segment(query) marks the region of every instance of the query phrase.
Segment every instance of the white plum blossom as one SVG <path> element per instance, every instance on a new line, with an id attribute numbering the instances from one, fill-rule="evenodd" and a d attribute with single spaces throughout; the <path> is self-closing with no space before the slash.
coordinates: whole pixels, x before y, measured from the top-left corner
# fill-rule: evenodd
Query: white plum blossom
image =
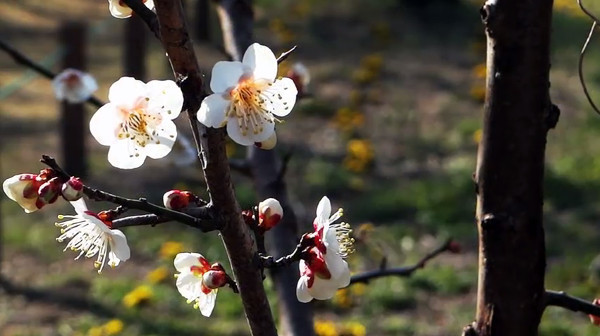
<path id="1" fill-rule="evenodd" d="M 175 275 L 177 279 L 176 284 L 178 290 L 183 297 L 187 299 L 188 303 L 194 302 L 194 308 L 199 309 L 202 315 L 209 317 L 211 314 L 215 305 L 218 289 L 227 283 L 227 276 L 221 265 L 217 263 L 210 265 L 206 259 L 199 253 L 179 253 L 175 258 L 174 265 L 179 273 Z"/>
<path id="2" fill-rule="evenodd" d="M 98 255 L 97 259 L 94 264 L 95 268 L 98 268 L 98 273 L 101 273 L 108 258 L 108 263 L 111 267 L 115 267 L 119 265 L 121 261 L 127 261 L 130 257 L 130 250 L 125 236 L 122 231 L 110 228 L 112 224 L 110 221 L 101 219 L 97 214 L 89 211 L 83 199 L 71 203 L 75 209 L 77 215 L 58 215 L 59 220 L 67 219 L 65 221 L 54 223 L 57 227 L 61 228 L 61 234 L 57 239 L 60 243 L 66 239 L 71 239 L 63 251 L 69 249 L 80 252 L 75 259 L 79 259 L 82 255 L 88 258 Z"/>
<path id="3" fill-rule="evenodd" d="M 69 68 L 64 70 L 53 79 L 52 82 L 53 89 L 57 100 L 61 101 L 65 100 L 70 103 L 81 103 L 89 99 L 98 88 L 97 83 L 93 76 L 88 73 Z"/>
<path id="4" fill-rule="evenodd" d="M 300 302 L 310 302 L 313 298 L 323 300 L 332 298 L 338 289 L 348 286 L 350 282 L 350 273 L 348 265 L 344 259 L 353 251 L 353 240 L 350 236 L 351 232 L 350 226 L 346 223 L 333 223 L 344 214 L 341 208 L 331 216 L 331 205 L 328 197 L 323 197 L 318 205 L 313 226 L 316 231 L 309 235 L 314 241 L 314 246 L 308 252 L 308 256 L 300 261 L 299 266 L 301 275 L 297 285 L 297 297 Z"/>
<path id="5" fill-rule="evenodd" d="M 227 126 L 227 132 L 230 138 L 241 145 L 247 146 L 262 142 L 270 138 L 275 133 L 275 121 L 279 121 L 276 117 L 284 117 L 290 113 L 296 101 L 297 90 L 293 81 L 288 78 L 277 78 L 277 62 L 274 53 L 267 47 L 254 42 L 245 52 L 242 62 L 234 61 L 230 62 L 224 61 L 217 62 L 213 68 L 210 86 L 213 94 L 204 99 L 197 115 L 199 121 L 208 127 L 217 128 Z"/>
<path id="6" fill-rule="evenodd" d="M 99 109 L 90 120 L 90 130 L 95 139 L 102 145 L 109 146 L 108 161 L 117 168 L 126 169 L 136 168 L 142 165 L 145 160 L 146 156 L 156 159 L 164 157 L 170 152 L 177 137 L 177 132 L 175 124 L 172 120 L 178 116 L 183 106 L 183 95 L 180 89 L 174 82 L 169 80 L 161 81 L 155 80 L 145 83 L 130 77 L 123 77 L 117 81 L 110 87 L 108 96 L 109 102 Z"/>
<path id="7" fill-rule="evenodd" d="M 123 0 L 108 0 L 109 4 L 109 8 L 110 12 L 113 17 L 122 19 L 131 17 L 133 13 L 131 8 L 125 4 Z M 150 10 L 154 9 L 154 0 L 141 0 Z"/>

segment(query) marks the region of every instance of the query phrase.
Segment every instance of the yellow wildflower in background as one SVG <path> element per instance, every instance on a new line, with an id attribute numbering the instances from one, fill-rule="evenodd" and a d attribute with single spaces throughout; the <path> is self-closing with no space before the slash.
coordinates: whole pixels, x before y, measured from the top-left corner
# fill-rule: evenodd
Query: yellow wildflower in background
<path id="1" fill-rule="evenodd" d="M 372 71 L 376 73 L 380 72 L 383 64 L 383 57 L 382 55 L 378 53 L 374 53 L 366 56 L 362 58 L 361 63 L 361 67 L 367 70 L 368 70 Z"/>
<path id="2" fill-rule="evenodd" d="M 365 294 L 367 289 L 367 285 L 363 283 L 356 283 L 349 287 L 352 295 L 359 296 L 361 296 Z"/>
<path id="3" fill-rule="evenodd" d="M 349 291 L 347 288 L 342 288 L 342 289 L 337 290 L 332 300 L 333 304 L 341 308 L 346 309 L 352 307 L 353 303 L 353 301 Z"/>
<path id="4" fill-rule="evenodd" d="M 124 328 L 124 324 L 121 320 L 117 319 L 112 319 L 103 325 L 90 328 L 87 333 L 87 336 L 113 336 L 118 335 L 122 332 Z"/>
<path id="5" fill-rule="evenodd" d="M 352 106 L 357 106 L 364 102 L 364 95 L 361 90 L 354 89 L 350 91 L 349 99 Z"/>
<path id="6" fill-rule="evenodd" d="M 109 321 L 103 326 L 103 328 L 106 336 L 111 336 L 120 334 L 123 330 L 124 328 L 124 324 L 121 320 L 117 319 L 113 319 Z"/>
<path id="7" fill-rule="evenodd" d="M 338 336 L 335 323 L 331 321 L 320 320 L 316 320 L 314 323 L 314 328 L 316 336 Z"/>
<path id="8" fill-rule="evenodd" d="M 555 11 L 564 13 L 572 16 L 579 17 L 586 17 L 585 13 L 581 10 L 579 6 L 575 0 L 555 0 L 554 3 L 554 8 L 553 8 Z"/>
<path id="9" fill-rule="evenodd" d="M 174 258 L 176 254 L 183 252 L 184 248 L 184 247 L 183 243 L 179 242 L 172 241 L 168 241 L 163 243 L 160 249 L 159 253 L 160 257 L 166 259 L 170 259 Z"/>
<path id="10" fill-rule="evenodd" d="M 347 155 L 344 161 L 344 166 L 349 170 L 358 173 L 363 172 L 372 162 L 374 158 L 374 151 L 371 144 L 368 140 L 364 139 L 353 139 L 348 142 L 347 147 Z"/>
<path id="11" fill-rule="evenodd" d="M 487 68 L 485 63 L 481 63 L 473 67 L 472 71 L 475 78 L 480 79 L 485 79 L 486 77 Z"/>
<path id="12" fill-rule="evenodd" d="M 154 295 L 152 290 L 149 286 L 143 285 L 137 287 L 123 297 L 122 302 L 125 307 L 130 308 L 134 307 L 147 302 L 152 299 Z"/>
<path id="13" fill-rule="evenodd" d="M 484 102 L 486 94 L 486 89 L 484 85 L 475 85 L 471 87 L 470 94 L 471 97 L 478 102 Z"/>
<path id="14" fill-rule="evenodd" d="M 361 127 L 364 123 L 364 115 L 358 110 L 347 107 L 343 107 L 338 109 L 334 117 L 333 121 L 336 127 L 340 129 L 345 132 L 350 132 L 356 128 Z"/>
<path id="15" fill-rule="evenodd" d="M 146 278 L 149 282 L 154 284 L 163 282 L 169 275 L 169 270 L 165 267 L 161 266 L 149 272 L 146 276 Z"/>
<path id="16" fill-rule="evenodd" d="M 342 332 L 341 335 L 346 336 L 366 336 L 366 327 L 362 324 L 358 322 L 352 321 L 354 322 L 349 322 L 345 324 Z"/>

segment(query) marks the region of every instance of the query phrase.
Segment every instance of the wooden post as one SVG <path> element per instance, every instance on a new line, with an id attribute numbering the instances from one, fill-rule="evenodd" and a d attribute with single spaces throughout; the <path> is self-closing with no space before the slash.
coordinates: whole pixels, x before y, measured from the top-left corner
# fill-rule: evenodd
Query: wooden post
<path id="1" fill-rule="evenodd" d="M 545 246 L 542 210 L 543 202 L 543 183 L 546 136 L 557 117 L 549 97 L 550 39 L 552 0 L 488 0 L 481 10 L 482 17 L 487 35 L 487 91 L 483 123 L 483 136 L 479 151 L 477 168 L 475 176 L 478 191 L 477 220 L 479 232 L 479 278 L 476 322 L 474 326 L 477 336 L 534 336 L 538 334 L 538 328 L 544 307 Z"/>
<path id="2" fill-rule="evenodd" d="M 88 127 L 85 116 L 84 103 L 74 104 L 62 101 L 61 104 L 61 114 L 60 118 L 61 132 L 61 142 L 64 167 L 68 173 L 75 176 L 83 177 L 87 174 L 86 159 L 85 136 L 88 131 Z M 82 22 L 68 21 L 61 25 L 59 33 L 59 43 L 65 50 L 65 55 L 63 59 L 63 69 L 72 68 L 80 70 L 85 70 L 86 66 L 86 32 L 87 28 L 86 24 Z"/>
<path id="3" fill-rule="evenodd" d="M 144 81 L 146 80 L 146 63 L 147 41 L 147 28 L 143 20 L 135 14 L 132 17 L 126 20 L 124 29 L 123 64 L 123 72 L 124 76 L 129 76 Z"/>
<path id="4" fill-rule="evenodd" d="M 195 9 L 195 18 L 196 38 L 200 41 L 210 41 L 210 5 L 209 0 L 196 0 Z"/>

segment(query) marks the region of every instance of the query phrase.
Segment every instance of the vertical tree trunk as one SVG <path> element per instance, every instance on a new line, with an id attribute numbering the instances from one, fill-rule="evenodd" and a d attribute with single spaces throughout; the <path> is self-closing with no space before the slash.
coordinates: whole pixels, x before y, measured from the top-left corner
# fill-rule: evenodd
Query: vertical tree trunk
<path id="1" fill-rule="evenodd" d="M 212 203 L 217 209 L 224 224 L 221 233 L 238 286 L 244 309 L 253 336 L 276 336 L 277 332 L 263 284 L 262 275 L 255 261 L 256 251 L 251 233 L 241 216 L 241 210 L 236 198 L 231 181 L 229 164 L 225 151 L 225 133 L 224 128 L 217 129 L 200 126 L 199 134 L 194 133 L 195 141 L 201 143 L 201 152 L 202 164 Z M 154 0 L 160 29 L 161 40 L 167 52 L 176 79 L 180 81 L 180 85 L 185 98 L 184 107 L 187 111 L 193 130 L 198 129 L 196 114 L 205 95 L 202 79 L 193 48 L 185 22 L 181 1 L 165 0 Z"/>
<path id="2" fill-rule="evenodd" d="M 487 92 L 483 125 L 483 137 L 479 152 L 477 169 L 475 177 L 478 188 L 477 218 L 479 233 L 479 277 L 476 330 L 479 336 L 532 336 L 537 334 L 544 305 L 545 244 L 542 214 L 544 159 L 547 130 L 553 126 L 551 122 L 554 111 L 549 96 L 549 43 L 550 39 L 552 0 L 488 0 L 480 11 L 488 37 L 487 72 Z"/>
<path id="3" fill-rule="evenodd" d="M 274 150 L 265 150 L 249 147 L 247 157 L 258 197 L 262 200 L 271 197 L 278 199 L 284 210 L 283 220 L 266 235 L 269 247 L 269 254 L 279 257 L 291 252 L 297 244 L 297 221 L 292 208 L 289 203 L 285 182 L 279 176 L 281 161 Z M 314 335 L 312 324 L 312 306 L 298 302 L 295 289 L 300 274 L 296 263 L 288 267 L 273 270 L 271 274 L 277 293 L 279 304 L 279 312 L 282 335 L 309 336 Z M 251 0 L 222 0 L 217 3 L 217 11 L 219 16 L 226 51 L 234 60 L 241 61 L 244 52 L 253 42 L 253 13 Z"/>
<path id="4" fill-rule="evenodd" d="M 146 64 L 147 42 L 147 28 L 143 20 L 138 15 L 133 15 L 132 17 L 126 20 L 124 28 L 123 47 L 123 75 L 133 77 L 139 80 L 146 81 Z"/>

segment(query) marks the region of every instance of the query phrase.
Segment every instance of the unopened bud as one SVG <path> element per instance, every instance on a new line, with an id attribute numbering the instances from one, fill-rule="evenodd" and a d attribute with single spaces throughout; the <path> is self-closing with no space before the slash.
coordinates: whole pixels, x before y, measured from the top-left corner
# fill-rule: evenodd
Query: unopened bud
<path id="1" fill-rule="evenodd" d="M 589 314 L 590 322 L 595 325 L 598 326 L 600 326 L 600 317 L 599 317 L 595 315 Z M 600 306 L 600 299 L 594 299 L 593 304 L 597 306 Z"/>
<path id="2" fill-rule="evenodd" d="M 71 177 L 67 182 L 63 183 L 61 192 L 64 199 L 71 202 L 80 199 L 83 195 L 83 184 L 79 178 L 75 177 Z"/>
<path id="3" fill-rule="evenodd" d="M 455 241 L 451 241 L 448 245 L 448 248 L 447 248 L 449 252 L 457 254 L 460 253 L 462 248 L 460 244 L 459 243 Z"/>
<path id="4" fill-rule="evenodd" d="M 202 281 L 205 286 L 211 289 L 216 289 L 225 286 L 227 282 L 227 276 L 225 272 L 220 270 L 212 270 L 212 269 L 202 274 Z"/>
<path id="5" fill-rule="evenodd" d="M 60 181 L 58 177 L 54 177 L 40 186 L 38 190 L 38 201 L 43 204 L 50 204 L 55 202 L 61 190 L 62 183 Z"/>
<path id="6" fill-rule="evenodd" d="M 30 213 L 40 209 L 36 204 L 38 196 L 38 189 L 42 183 L 38 179 L 38 175 L 32 174 L 19 174 L 7 179 L 3 183 L 3 190 L 8 197 L 19 204 L 23 208 L 26 213 Z"/>
<path id="7" fill-rule="evenodd" d="M 265 231 L 269 230 L 279 223 L 283 216 L 283 210 L 278 200 L 273 198 L 269 198 L 259 203 L 258 208 L 259 218 L 258 222 L 258 226 Z"/>
<path id="8" fill-rule="evenodd" d="M 310 74 L 307 68 L 301 63 L 295 63 L 287 73 L 287 77 L 293 81 L 296 86 L 298 92 L 298 96 L 301 96 L 307 92 L 308 86 L 310 82 Z"/>
<path id="9" fill-rule="evenodd" d="M 175 210 L 179 210 L 184 208 L 188 206 L 194 195 L 187 191 L 171 190 L 163 195 L 163 203 L 166 208 Z"/>
<path id="10" fill-rule="evenodd" d="M 273 133 L 269 138 L 261 142 L 255 142 L 254 145 L 258 148 L 265 150 L 269 150 L 274 148 L 277 143 L 277 138 L 276 133 Z"/>

